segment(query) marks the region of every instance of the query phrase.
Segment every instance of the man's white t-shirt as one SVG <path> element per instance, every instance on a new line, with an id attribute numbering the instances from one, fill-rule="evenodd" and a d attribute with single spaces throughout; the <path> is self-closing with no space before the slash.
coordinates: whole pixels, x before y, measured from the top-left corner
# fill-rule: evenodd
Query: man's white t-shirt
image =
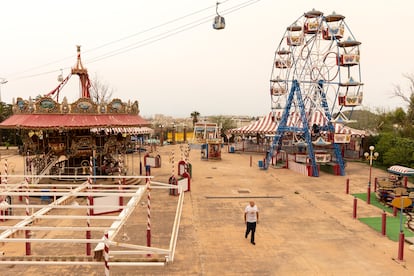
<path id="1" fill-rule="evenodd" d="M 256 205 L 252 206 L 248 205 L 245 209 L 246 217 L 246 221 L 249 222 L 256 222 L 257 220 L 257 215 L 258 209 Z"/>

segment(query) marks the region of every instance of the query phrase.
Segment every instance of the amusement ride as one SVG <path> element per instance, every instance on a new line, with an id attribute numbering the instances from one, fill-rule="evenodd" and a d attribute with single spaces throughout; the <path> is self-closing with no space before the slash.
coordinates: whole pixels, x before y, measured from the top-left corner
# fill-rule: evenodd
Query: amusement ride
<path id="1" fill-rule="evenodd" d="M 327 161 L 338 164 L 341 176 L 345 174 L 345 166 L 340 145 L 346 137 L 336 134 L 336 124 L 344 124 L 350 121 L 343 111 L 354 109 L 362 103 L 363 85 L 361 78 L 360 59 L 360 42 L 356 40 L 345 21 L 345 16 L 334 13 L 328 15 L 316 10 L 311 10 L 303 15 L 288 26 L 275 52 L 270 81 L 270 95 L 273 118 L 277 124 L 277 129 L 265 158 L 264 168 L 267 169 L 273 157 L 281 151 L 282 145 L 289 141 L 296 153 L 304 153 L 303 162 L 309 163 L 312 169 L 312 176 L 319 176 L 318 163 Z"/>

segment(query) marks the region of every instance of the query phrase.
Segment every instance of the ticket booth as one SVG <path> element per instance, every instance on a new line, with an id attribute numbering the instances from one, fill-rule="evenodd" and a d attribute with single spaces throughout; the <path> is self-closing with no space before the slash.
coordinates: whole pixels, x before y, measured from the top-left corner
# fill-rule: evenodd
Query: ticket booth
<path id="1" fill-rule="evenodd" d="M 153 168 L 160 168 L 161 166 L 161 157 L 160 155 L 152 156 L 148 154 L 147 153 L 144 157 L 144 166 L 148 166 L 147 165 Z"/>
<path id="2" fill-rule="evenodd" d="M 222 144 L 221 143 L 221 139 L 207 139 L 205 144 L 201 144 L 201 159 L 204 160 L 221 160 L 221 148 Z"/>

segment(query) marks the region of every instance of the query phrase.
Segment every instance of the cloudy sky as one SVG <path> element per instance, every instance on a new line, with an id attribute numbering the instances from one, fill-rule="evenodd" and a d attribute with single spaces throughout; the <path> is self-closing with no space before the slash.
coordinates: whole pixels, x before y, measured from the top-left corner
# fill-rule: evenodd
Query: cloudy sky
<path id="1" fill-rule="evenodd" d="M 218 9 L 227 22 L 225 30 L 212 30 L 212 21 L 215 14 L 215 1 L 205 0 L 153 0 L 149 1 L 135 0 L 78 0 L 46 1 L 17 0 L 2 2 L 0 20 L 1 32 L 0 77 L 9 81 L 1 86 L 1 99 L 8 104 L 18 96 L 25 98 L 46 94 L 58 85 L 57 76 L 62 72 L 65 77 L 76 62 L 76 45 L 82 45 L 82 60 L 90 75 L 114 90 L 113 96 L 125 100 L 139 100 L 142 116 L 162 114 L 178 117 L 187 117 L 194 109 L 204 115 L 238 115 L 261 116 L 270 112 L 269 82 L 275 51 L 288 26 L 306 12 L 314 8 L 328 14 L 334 11 L 345 16 L 345 21 L 357 40 L 361 41 L 361 57 L 362 79 L 364 83 L 364 106 L 373 110 L 377 108 L 389 110 L 398 106 L 407 107 L 401 99 L 392 97 L 394 86 L 398 84 L 408 89 L 408 82 L 403 74 L 414 74 L 414 38 L 412 34 L 414 2 L 409 0 L 345 1 L 302 0 L 298 1 L 254 0 L 223 0 Z M 73 76 L 60 95 L 60 100 L 64 95 L 71 101 L 79 98 L 79 84 L 77 76 Z"/>

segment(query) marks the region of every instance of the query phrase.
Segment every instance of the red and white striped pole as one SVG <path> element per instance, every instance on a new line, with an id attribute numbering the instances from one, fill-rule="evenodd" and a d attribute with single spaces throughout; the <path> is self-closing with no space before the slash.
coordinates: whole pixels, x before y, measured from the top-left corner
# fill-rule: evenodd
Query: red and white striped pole
<path id="1" fill-rule="evenodd" d="M 123 206 L 122 188 L 122 179 L 121 179 L 123 163 L 122 162 L 122 158 L 120 155 L 118 158 L 118 176 L 119 174 L 118 183 L 118 190 L 120 191 L 119 200 L 119 206 Z"/>
<path id="2" fill-rule="evenodd" d="M 5 159 L 4 168 L 5 175 L 4 177 L 4 181 L 3 181 L 5 189 L 7 190 L 8 178 L 8 163 L 7 159 Z"/>
<path id="3" fill-rule="evenodd" d="M 29 204 L 30 204 L 29 199 L 29 179 L 27 176 L 25 180 L 26 188 L 25 199 L 25 203 L 26 205 L 25 212 L 27 217 L 31 216 L 30 215 Z M 27 256 L 31 255 L 31 243 L 27 241 L 26 242 L 25 247 Z M 30 238 L 30 230 L 26 229 L 28 230 L 25 230 L 25 238 L 28 239 Z"/>
<path id="4" fill-rule="evenodd" d="M 189 158 L 190 156 L 190 152 L 191 148 L 190 149 L 190 145 L 188 142 L 187 147 L 187 155 L 186 162 L 189 163 L 190 162 L 190 158 Z"/>
<path id="5" fill-rule="evenodd" d="M 91 225 L 90 224 L 91 208 L 92 204 L 93 206 L 93 199 L 90 193 L 93 191 L 91 191 L 92 185 L 93 168 L 93 164 L 92 155 L 90 158 L 89 170 L 88 185 L 87 208 L 87 225 L 88 229 Z M 91 255 L 91 243 L 86 243 L 86 255 L 89 256 Z M 88 230 L 86 232 L 86 239 L 91 239 L 91 232 L 92 231 Z"/>
<path id="6" fill-rule="evenodd" d="M 171 159 L 172 171 L 170 172 L 172 172 L 171 176 L 174 176 L 174 151 L 172 151 L 171 154 Z"/>
<path id="7" fill-rule="evenodd" d="M 146 182 L 147 192 L 147 246 L 150 247 L 151 245 L 151 219 L 150 221 L 151 215 L 151 207 L 150 202 L 151 198 L 150 191 L 151 190 L 150 185 L 150 180 L 149 178 L 147 184 Z"/>
<path id="8" fill-rule="evenodd" d="M 4 168 L 4 176 L 2 185 L 3 183 L 4 185 L 4 189 L 7 190 L 8 174 L 8 163 L 7 159 L 5 159 Z M 2 202 L 4 201 L 6 197 L 2 196 L 0 196 L 0 202 Z M 2 215 L 6 215 L 6 211 L 7 213 L 6 209 L 3 213 L 3 211 L 1 211 Z M 6 219 L 2 219 L 3 222 Z"/>
<path id="9" fill-rule="evenodd" d="M 175 160 L 174 155 L 174 151 L 172 151 L 171 154 L 171 162 L 172 168 L 171 173 L 171 177 L 172 179 L 176 178 L 174 176 L 174 166 Z M 177 191 L 179 191 L 174 189 L 173 191 L 173 195 L 177 195 L 178 194 Z"/>
<path id="10" fill-rule="evenodd" d="M 104 235 L 104 258 L 105 272 L 105 276 L 109 276 L 110 275 L 109 266 L 109 247 L 108 243 L 109 237 L 107 230 Z"/>

